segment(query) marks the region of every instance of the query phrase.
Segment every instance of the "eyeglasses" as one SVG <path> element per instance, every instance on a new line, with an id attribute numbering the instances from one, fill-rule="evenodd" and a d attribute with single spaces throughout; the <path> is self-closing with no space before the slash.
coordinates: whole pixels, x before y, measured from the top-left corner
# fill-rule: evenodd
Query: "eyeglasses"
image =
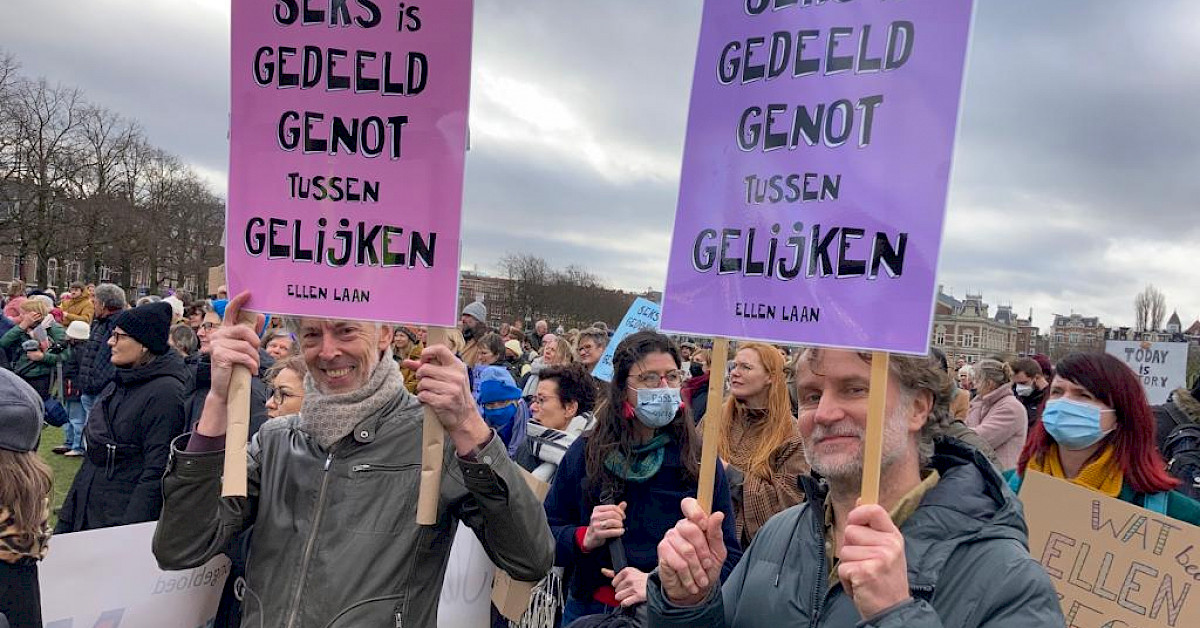
<path id="1" fill-rule="evenodd" d="M 681 386 L 684 380 L 684 373 L 678 369 L 661 374 L 652 372 L 644 372 L 636 376 L 631 376 L 631 380 L 636 384 L 635 388 L 655 388 L 664 380 L 668 387 L 674 388 Z"/>
<path id="2" fill-rule="evenodd" d="M 301 395 L 288 391 L 282 388 L 269 389 L 270 398 L 274 400 L 278 404 L 283 404 L 286 399 L 300 397 Z"/>
<path id="3" fill-rule="evenodd" d="M 128 337 L 132 337 L 130 334 L 114 330 L 110 334 L 112 338 L 114 338 L 116 342 L 120 342 L 121 338 Z"/>
<path id="4" fill-rule="evenodd" d="M 533 404 L 544 405 L 551 400 L 556 400 L 560 399 L 556 396 L 551 396 L 539 395 L 534 397 L 532 401 Z"/>

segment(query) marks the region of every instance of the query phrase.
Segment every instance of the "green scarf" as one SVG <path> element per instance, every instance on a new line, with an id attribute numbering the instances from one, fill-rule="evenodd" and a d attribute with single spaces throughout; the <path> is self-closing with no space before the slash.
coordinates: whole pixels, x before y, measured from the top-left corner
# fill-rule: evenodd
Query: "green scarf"
<path id="1" fill-rule="evenodd" d="M 628 459 L 617 450 L 610 453 L 605 460 L 605 468 L 618 477 L 631 482 L 644 482 L 653 477 L 661 468 L 665 455 L 664 447 L 670 440 L 668 433 L 659 433 L 650 440 L 633 448 L 632 454 Z"/>

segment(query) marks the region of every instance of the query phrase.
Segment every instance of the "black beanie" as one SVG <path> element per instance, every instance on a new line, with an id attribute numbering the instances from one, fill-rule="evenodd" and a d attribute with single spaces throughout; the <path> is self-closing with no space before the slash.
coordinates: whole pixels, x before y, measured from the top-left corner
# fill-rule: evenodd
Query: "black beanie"
<path id="1" fill-rule="evenodd" d="M 124 311 L 117 315 L 115 325 L 143 345 L 152 353 L 156 355 L 163 355 L 169 350 L 168 339 L 170 327 L 173 316 L 173 309 L 169 303 L 159 301 L 143 305 Z"/>

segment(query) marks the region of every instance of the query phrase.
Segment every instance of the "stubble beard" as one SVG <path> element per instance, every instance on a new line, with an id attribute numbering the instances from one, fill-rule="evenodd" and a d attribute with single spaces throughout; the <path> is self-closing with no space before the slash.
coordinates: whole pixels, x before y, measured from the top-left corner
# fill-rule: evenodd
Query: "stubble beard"
<path id="1" fill-rule="evenodd" d="M 809 438 L 803 441 L 803 452 L 812 470 L 828 481 L 834 492 L 859 491 L 862 483 L 863 461 L 865 442 L 865 429 L 848 421 L 831 426 L 816 426 Z M 909 409 L 909 403 L 900 403 L 885 419 L 880 474 L 884 474 L 898 461 L 904 458 L 908 436 L 905 416 Z M 825 459 L 811 443 L 833 435 L 858 437 L 858 452 L 848 453 L 839 452 Z"/>

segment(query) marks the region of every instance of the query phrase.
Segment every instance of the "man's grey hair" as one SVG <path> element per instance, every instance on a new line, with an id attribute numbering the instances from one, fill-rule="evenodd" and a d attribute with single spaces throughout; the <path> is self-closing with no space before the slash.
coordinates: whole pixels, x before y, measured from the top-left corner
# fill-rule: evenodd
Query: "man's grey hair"
<path id="1" fill-rule="evenodd" d="M 281 316 L 282 323 L 285 329 L 298 341 L 301 336 L 301 327 L 302 317 L 292 316 Z M 395 327 L 392 323 L 371 322 L 377 331 L 382 331 L 382 326 L 386 324 Z"/>
<path id="2" fill-rule="evenodd" d="M 900 384 L 899 394 L 901 406 L 910 404 L 921 391 L 928 391 L 932 397 L 932 406 L 928 417 L 918 435 L 918 450 L 921 469 L 927 468 L 933 456 L 935 439 L 945 433 L 954 419 L 950 412 L 950 404 L 955 394 L 955 388 L 947 373 L 941 369 L 939 361 L 931 356 L 918 356 L 890 354 L 889 371 Z M 808 362 L 810 368 L 820 360 L 820 348 L 811 348 L 804 351 L 798 361 Z M 857 352 L 860 359 L 869 364 L 873 355 L 869 352 Z"/>
<path id="3" fill-rule="evenodd" d="M 109 311 L 117 311 L 125 309 L 127 304 L 126 297 L 124 290 L 115 284 L 109 283 L 102 283 L 96 286 L 94 294 L 101 307 Z"/>

